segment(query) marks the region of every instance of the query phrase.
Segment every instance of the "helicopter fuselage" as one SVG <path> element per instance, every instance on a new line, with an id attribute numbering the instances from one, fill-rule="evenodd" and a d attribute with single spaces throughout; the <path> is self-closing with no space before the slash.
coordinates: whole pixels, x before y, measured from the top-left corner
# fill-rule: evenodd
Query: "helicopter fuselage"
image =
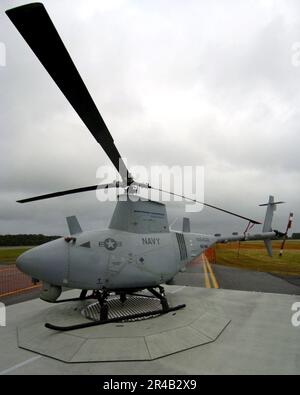
<path id="1" fill-rule="evenodd" d="M 99 290 L 104 289 L 111 290 L 153 287 L 170 281 L 190 261 L 215 243 L 215 237 L 197 234 L 176 232 L 145 234 L 138 234 L 108 229 L 109 230 L 84 232 L 67 238 L 61 238 L 30 250 L 22 255 L 16 262 L 19 269 L 34 278 L 56 286 L 90 290 Z"/>

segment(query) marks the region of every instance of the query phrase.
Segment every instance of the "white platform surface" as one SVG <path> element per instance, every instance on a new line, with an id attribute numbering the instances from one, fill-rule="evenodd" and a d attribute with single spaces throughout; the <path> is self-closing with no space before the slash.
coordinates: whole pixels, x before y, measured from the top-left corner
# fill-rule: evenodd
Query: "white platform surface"
<path id="1" fill-rule="evenodd" d="M 160 343 L 153 339 L 152 346 L 152 356 L 159 359 L 140 361 L 127 361 L 130 350 L 141 350 L 135 341 L 132 342 L 132 323 L 119 327 L 111 323 L 111 333 L 123 333 L 123 337 L 130 337 L 131 344 L 124 354 L 120 354 L 122 361 L 73 363 L 68 363 L 19 348 L 17 340 L 17 327 L 27 327 L 33 324 L 36 317 L 45 315 L 47 310 L 54 307 L 39 300 L 35 300 L 7 307 L 7 327 L 0 327 L 0 374 L 138 374 L 142 375 L 153 374 L 284 374 L 300 374 L 300 328 L 295 328 L 292 324 L 292 305 L 300 300 L 299 296 L 269 294 L 173 286 L 165 288 L 173 301 L 187 304 L 189 311 L 196 311 L 201 317 L 201 312 L 207 312 L 212 316 L 232 320 L 222 333 L 215 332 L 216 340 L 197 346 L 190 331 L 185 329 L 187 322 L 182 318 L 182 327 L 176 335 L 182 338 L 182 345 L 194 347 L 183 351 L 161 357 L 162 349 L 156 347 Z M 65 359 L 76 362 L 76 356 L 67 355 L 69 344 L 56 342 L 57 334 L 53 333 L 53 342 L 52 347 L 62 353 L 66 350 Z M 200 331 L 205 337 L 209 333 L 213 337 L 214 324 L 212 320 L 203 320 Z M 87 337 L 91 339 L 98 336 L 96 328 L 92 328 L 92 332 L 73 334 L 73 338 L 82 339 Z M 95 347 L 87 343 L 88 347 L 85 351 L 94 360 Z M 165 354 L 169 354 L 169 345 L 174 339 L 165 338 Z M 33 337 L 24 332 L 22 341 Z M 74 290 L 63 295 L 67 297 L 74 295 Z M 109 348 L 104 347 L 105 353 L 110 353 Z M 209 326 L 204 330 L 205 321 Z M 150 329 L 147 335 L 153 336 Z M 136 331 L 143 330 L 142 325 Z M 112 342 L 112 347 L 119 348 Z M 180 318 L 180 312 L 175 319 Z M 179 320 L 176 325 L 180 326 Z"/>

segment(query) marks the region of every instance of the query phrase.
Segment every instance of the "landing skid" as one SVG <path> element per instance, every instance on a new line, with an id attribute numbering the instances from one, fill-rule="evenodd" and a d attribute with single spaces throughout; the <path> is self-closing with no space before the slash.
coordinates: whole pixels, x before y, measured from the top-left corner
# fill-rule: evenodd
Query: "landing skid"
<path id="1" fill-rule="evenodd" d="M 61 300 L 55 303 L 60 303 L 74 301 L 79 301 L 91 299 L 97 299 L 100 305 L 100 316 L 98 321 L 90 322 L 68 326 L 58 326 L 46 322 L 45 327 L 52 330 L 61 331 L 69 331 L 113 323 L 120 322 L 127 320 L 132 320 L 150 317 L 153 316 L 159 316 L 180 310 L 186 307 L 185 303 L 174 307 L 170 307 L 166 298 L 163 287 L 158 287 L 158 292 L 153 288 L 148 288 L 148 291 L 154 296 L 138 295 L 145 297 L 159 299 L 162 306 L 161 310 L 148 311 L 141 313 L 121 316 L 113 318 L 108 318 L 109 306 L 107 300 L 110 294 L 108 291 L 95 291 L 92 295 L 88 296 L 86 291 L 82 292 L 79 298 Z M 120 295 L 120 299 L 122 303 L 126 303 L 126 295 L 123 291 Z M 127 293 L 131 295 L 137 295 L 133 293 Z"/>

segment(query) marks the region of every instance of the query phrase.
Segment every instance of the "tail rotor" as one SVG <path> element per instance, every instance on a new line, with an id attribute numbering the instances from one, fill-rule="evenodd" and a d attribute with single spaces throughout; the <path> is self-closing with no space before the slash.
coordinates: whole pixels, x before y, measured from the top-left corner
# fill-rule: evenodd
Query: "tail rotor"
<path id="1" fill-rule="evenodd" d="M 288 233 L 291 228 L 292 228 L 293 218 L 293 213 L 290 213 L 289 220 L 288 222 L 286 231 L 283 236 L 283 240 L 281 246 L 279 257 L 282 257 L 285 245 L 288 238 Z"/>

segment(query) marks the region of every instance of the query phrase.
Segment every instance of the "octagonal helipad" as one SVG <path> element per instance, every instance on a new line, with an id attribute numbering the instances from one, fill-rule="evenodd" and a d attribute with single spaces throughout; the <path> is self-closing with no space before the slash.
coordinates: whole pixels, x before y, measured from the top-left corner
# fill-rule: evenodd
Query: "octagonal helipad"
<path id="1" fill-rule="evenodd" d="M 201 306 L 201 301 L 195 301 L 192 295 L 179 296 L 172 294 L 167 296 L 171 306 L 186 302 L 187 307 L 179 311 L 142 321 L 133 322 L 115 323 L 66 332 L 58 332 L 45 328 L 44 323 L 49 322 L 56 325 L 66 326 L 89 321 L 80 313 L 84 306 L 83 302 L 74 302 L 54 306 L 35 316 L 18 328 L 18 345 L 22 348 L 69 363 L 91 362 L 126 361 L 142 361 L 160 358 L 206 344 L 214 342 L 220 335 L 230 322 L 221 312 L 210 309 L 209 305 Z"/>

